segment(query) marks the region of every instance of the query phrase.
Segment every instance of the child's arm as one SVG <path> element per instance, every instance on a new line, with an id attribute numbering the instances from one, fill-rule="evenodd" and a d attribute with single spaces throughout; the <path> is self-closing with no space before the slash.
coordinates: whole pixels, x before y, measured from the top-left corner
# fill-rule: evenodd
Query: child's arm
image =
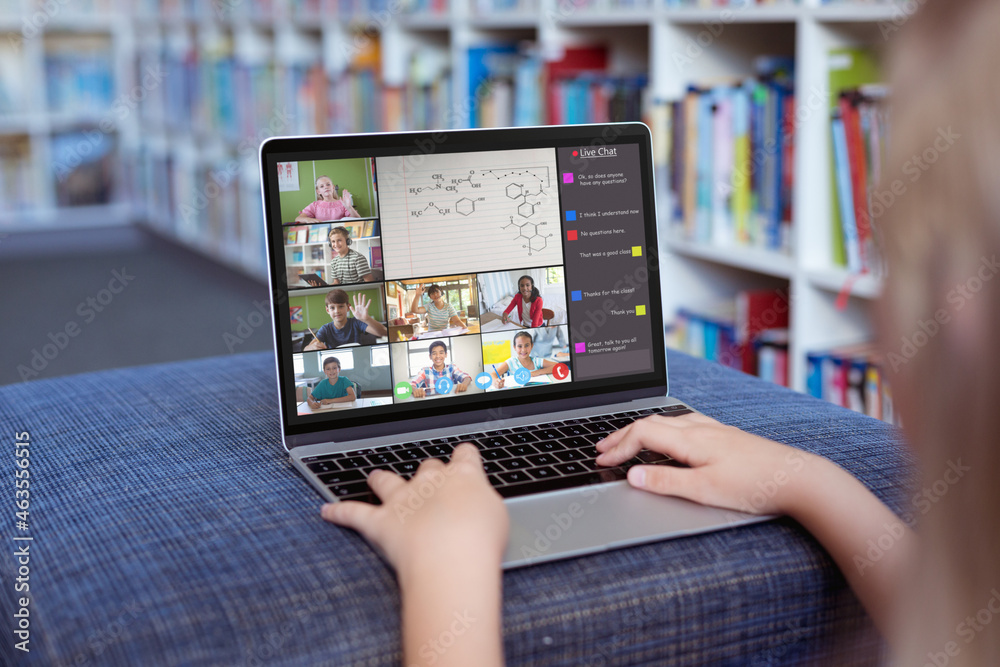
<path id="1" fill-rule="evenodd" d="M 403 664 L 414 665 L 500 667 L 503 663 L 502 622 L 502 577 L 500 565 L 509 529 L 509 518 L 500 496 L 489 485 L 477 450 L 467 443 L 456 448 L 448 465 L 436 459 L 425 460 L 409 483 L 390 471 L 374 471 L 368 482 L 383 503 L 379 506 L 353 501 L 326 504 L 321 512 L 325 520 L 359 531 L 382 552 L 397 572 L 402 601 Z M 427 497 L 418 497 L 417 490 L 428 483 L 434 485 L 435 492 Z M 447 632 L 455 640 L 444 650 L 438 639 Z"/>
<path id="2" fill-rule="evenodd" d="M 513 298 L 508 306 L 503 312 L 501 316 L 501 320 L 505 325 L 509 320 L 509 314 L 515 307 L 518 299 L 521 298 L 519 294 L 515 294 L 514 298 Z"/>
<path id="3" fill-rule="evenodd" d="M 543 359 L 541 367 L 531 371 L 531 376 L 548 375 L 552 374 L 554 372 L 554 368 L 557 364 L 557 362 L 547 359 Z"/>
<path id="4" fill-rule="evenodd" d="M 418 314 L 422 314 L 426 313 L 426 308 L 420 306 L 420 299 L 424 291 L 423 284 L 419 284 L 415 290 L 415 294 L 411 303 L 411 312 Z"/>
<path id="5" fill-rule="evenodd" d="M 356 395 L 353 386 L 348 387 L 346 396 L 337 398 L 329 399 L 323 399 L 322 404 L 329 404 L 347 402 L 352 402 L 356 399 Z"/>
<path id="6" fill-rule="evenodd" d="M 423 370 L 411 381 L 412 388 L 413 386 L 412 394 L 414 398 L 424 398 L 426 394 L 427 379 Z"/>
<path id="7" fill-rule="evenodd" d="M 320 221 L 315 217 L 315 202 L 310 204 L 304 209 L 300 213 L 295 219 L 296 222 L 305 223 L 316 223 Z"/>
<path id="8" fill-rule="evenodd" d="M 631 458 L 642 448 L 664 453 L 692 467 L 636 466 L 629 470 L 628 483 L 652 492 L 686 498 L 696 502 L 758 514 L 787 514 L 804 526 L 829 552 L 884 636 L 889 637 L 895 611 L 894 602 L 900 598 L 906 564 L 916 547 L 916 535 L 853 476 L 827 459 L 746 433 L 696 413 L 672 418 L 653 416 L 633 423 L 597 443 L 599 465 L 615 466 Z M 875 564 L 865 559 L 871 541 L 884 541 L 887 534 L 894 543 Z"/>
<path id="9" fill-rule="evenodd" d="M 532 327 L 540 327 L 544 325 L 542 310 L 543 310 L 542 297 L 538 296 L 532 303 L 532 306 L 530 312 L 532 323 Z"/>
<path id="10" fill-rule="evenodd" d="M 472 380 L 472 376 L 456 368 L 456 376 L 452 381 L 458 380 L 455 384 L 455 392 L 459 393 L 466 392 Z"/>
<path id="11" fill-rule="evenodd" d="M 366 298 L 362 293 L 355 294 L 352 312 L 355 318 L 366 325 L 366 331 L 378 337 L 387 336 L 387 328 L 371 316 L 368 311 L 370 300 Z"/>
<path id="12" fill-rule="evenodd" d="M 506 361 L 497 366 L 493 367 L 496 372 L 490 372 L 491 377 L 494 379 L 494 385 L 498 388 L 502 388 L 504 385 L 503 377 L 509 372 L 509 367 Z"/>

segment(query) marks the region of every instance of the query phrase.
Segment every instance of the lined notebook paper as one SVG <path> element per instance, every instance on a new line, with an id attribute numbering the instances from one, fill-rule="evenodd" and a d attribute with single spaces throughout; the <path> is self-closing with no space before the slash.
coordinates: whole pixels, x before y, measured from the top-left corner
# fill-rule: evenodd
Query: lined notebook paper
<path id="1" fill-rule="evenodd" d="M 527 149 L 478 153 L 416 155 L 376 159 L 380 190 L 383 260 L 386 280 L 500 270 L 518 266 L 545 266 L 562 264 L 555 153 L 552 149 Z"/>

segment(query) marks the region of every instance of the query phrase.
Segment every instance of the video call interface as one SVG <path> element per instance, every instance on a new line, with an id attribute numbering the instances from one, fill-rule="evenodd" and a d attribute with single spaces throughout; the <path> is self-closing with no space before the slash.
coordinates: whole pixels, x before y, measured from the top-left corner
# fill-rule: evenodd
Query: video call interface
<path id="1" fill-rule="evenodd" d="M 625 144 L 600 147 L 586 146 L 287 162 L 277 163 L 290 336 L 282 345 L 294 368 L 296 411 L 301 416 L 416 402 L 445 401 L 471 395 L 529 391 L 534 388 L 650 372 L 653 362 L 641 173 L 639 145 Z"/>

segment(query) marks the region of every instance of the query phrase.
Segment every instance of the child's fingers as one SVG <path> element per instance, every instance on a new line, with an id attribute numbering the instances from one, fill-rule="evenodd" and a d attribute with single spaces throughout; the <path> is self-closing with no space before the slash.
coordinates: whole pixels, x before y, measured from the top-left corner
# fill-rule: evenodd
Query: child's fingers
<path id="1" fill-rule="evenodd" d="M 637 422 L 633 422 L 618 430 L 609 434 L 595 444 L 596 449 L 600 452 L 604 452 L 615 446 Z"/>
<path id="2" fill-rule="evenodd" d="M 353 529 L 364 534 L 373 524 L 375 517 L 376 507 L 368 503 L 356 501 L 343 501 L 336 503 L 329 503 L 321 506 L 321 515 L 323 519 L 334 524 Z"/>
<path id="3" fill-rule="evenodd" d="M 451 462 L 460 464 L 465 463 L 470 465 L 485 476 L 485 472 L 482 464 L 482 460 L 478 450 L 475 445 L 465 442 L 458 445 L 453 451 L 451 458 Z"/>
<path id="4" fill-rule="evenodd" d="M 694 466 L 701 463 L 692 460 L 695 451 L 691 446 L 684 428 L 678 428 L 672 421 L 677 418 L 659 420 L 643 419 L 629 425 L 617 443 L 600 455 L 596 461 L 602 465 L 617 465 L 633 457 L 643 448 L 666 454 L 683 463 Z"/>
<path id="5" fill-rule="evenodd" d="M 628 471 L 628 482 L 634 487 L 662 495 L 674 496 L 688 499 L 697 502 L 703 502 L 704 483 L 698 479 L 697 469 L 671 467 L 667 466 L 635 466 Z"/>
<path id="6" fill-rule="evenodd" d="M 376 469 L 369 474 L 368 479 L 369 486 L 382 501 L 407 483 L 400 476 L 392 472 L 380 469 Z"/>

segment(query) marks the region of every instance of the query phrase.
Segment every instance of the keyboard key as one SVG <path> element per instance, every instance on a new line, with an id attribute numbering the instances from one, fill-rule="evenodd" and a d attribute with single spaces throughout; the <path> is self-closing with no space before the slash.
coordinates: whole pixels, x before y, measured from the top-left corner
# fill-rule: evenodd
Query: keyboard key
<path id="1" fill-rule="evenodd" d="M 668 412 L 662 413 L 662 416 L 670 417 L 674 417 L 679 416 L 686 414 L 693 414 L 693 410 L 684 409 L 676 410 Z"/>
<path id="2" fill-rule="evenodd" d="M 558 430 L 566 436 L 578 436 L 590 433 L 586 428 L 578 424 L 573 425 L 569 425 L 561 427 Z"/>
<path id="3" fill-rule="evenodd" d="M 335 471 L 319 475 L 319 479 L 324 485 L 333 486 L 351 482 L 364 481 L 365 477 L 363 473 L 357 470 L 347 470 L 345 471 Z"/>
<path id="4" fill-rule="evenodd" d="M 645 463 L 654 463 L 672 459 L 669 456 L 649 450 L 641 450 L 635 458 L 637 458 Z"/>
<path id="5" fill-rule="evenodd" d="M 587 472 L 585 468 L 576 462 L 568 462 L 555 465 L 555 469 L 560 473 L 564 475 L 572 475 Z"/>
<path id="6" fill-rule="evenodd" d="M 534 431 L 534 435 L 541 440 L 553 440 L 561 438 L 565 436 L 558 431 L 554 429 L 549 429 L 545 430 Z"/>
<path id="7" fill-rule="evenodd" d="M 499 473 L 498 477 L 506 484 L 514 484 L 531 481 L 531 479 L 525 472 L 518 470 L 516 471 Z"/>
<path id="8" fill-rule="evenodd" d="M 527 472 L 533 479 L 549 479 L 558 475 L 553 468 L 545 466 L 537 468 L 529 469 Z"/>
<path id="9" fill-rule="evenodd" d="M 533 446 L 541 452 L 547 452 L 558 451 L 564 449 L 565 445 L 558 441 L 542 441 L 534 444 Z"/>
<path id="10" fill-rule="evenodd" d="M 534 466 L 545 466 L 553 464 L 558 461 L 553 454 L 544 453 L 542 454 L 533 455 L 526 457 L 529 463 Z"/>
<path id="11" fill-rule="evenodd" d="M 498 463 L 494 461 L 484 461 L 484 469 L 487 474 L 493 474 L 501 472 L 505 469 Z"/>
<path id="12" fill-rule="evenodd" d="M 606 422 L 616 430 L 620 429 L 632 423 L 636 419 L 632 418 L 616 418 Z"/>
<path id="13" fill-rule="evenodd" d="M 370 492 L 369 488 L 366 481 L 362 481 L 331 485 L 328 485 L 331 491 L 335 496 L 342 497 L 352 495 L 364 494 Z"/>
<path id="14" fill-rule="evenodd" d="M 483 459 L 487 461 L 495 461 L 500 459 L 509 458 L 509 455 L 504 448 L 496 448 L 492 449 L 486 449 L 480 452 Z"/>
<path id="15" fill-rule="evenodd" d="M 380 505 L 382 504 L 379 498 L 373 492 L 369 491 L 365 493 L 343 497 L 340 500 L 345 500 L 365 502 L 374 505 Z"/>
<path id="16" fill-rule="evenodd" d="M 347 452 L 340 452 L 332 454 L 316 456 L 305 457 L 301 460 L 305 463 L 320 461 L 336 460 L 348 456 Z"/>
<path id="17" fill-rule="evenodd" d="M 420 447 L 414 447 L 412 448 L 404 449 L 394 453 L 402 461 L 416 460 L 428 458 L 427 454 Z"/>
<path id="18" fill-rule="evenodd" d="M 529 463 L 525 459 L 517 458 L 502 460 L 499 464 L 506 470 L 511 470 L 529 468 Z"/>
<path id="19" fill-rule="evenodd" d="M 539 451 L 529 444 L 523 444 L 519 445 L 513 445 L 506 448 L 506 450 L 514 456 L 526 456 L 530 454 L 537 454 Z"/>
<path id="20" fill-rule="evenodd" d="M 404 476 L 411 476 L 416 473 L 420 463 L 416 461 L 402 461 L 391 464 L 391 469 L 396 472 Z"/>
<path id="21" fill-rule="evenodd" d="M 626 479 L 626 473 L 620 468 L 610 468 L 597 472 L 591 472 L 577 475 L 557 476 L 547 479 L 539 479 L 527 483 L 504 486 L 497 489 L 501 496 L 505 498 L 515 497 L 530 494 L 584 486 L 594 484 L 617 481 Z M 565 465 L 577 465 L 575 464 L 561 464 Z"/>
<path id="22" fill-rule="evenodd" d="M 368 467 L 370 464 L 364 456 L 353 456 L 340 461 L 340 464 L 343 469 L 352 469 Z"/>
<path id="23" fill-rule="evenodd" d="M 386 465 L 398 461 L 398 457 L 391 453 L 384 452 L 382 453 L 374 453 L 367 456 L 368 459 L 372 464 L 377 466 L 382 465 Z"/>
<path id="24" fill-rule="evenodd" d="M 505 436 L 512 444 L 525 444 L 539 441 L 538 438 L 533 434 L 529 432 L 522 432 L 524 433 L 515 432 Z"/>
<path id="25" fill-rule="evenodd" d="M 555 452 L 555 457 L 564 462 L 575 461 L 588 458 L 583 452 L 577 449 L 568 449 L 563 451 Z"/>
<path id="26" fill-rule="evenodd" d="M 327 473 L 340 469 L 340 466 L 336 463 L 330 460 L 307 463 L 308 469 L 316 473 Z"/>
<path id="27" fill-rule="evenodd" d="M 482 438 L 477 441 L 484 447 L 496 447 L 505 446 L 511 444 L 509 440 L 502 436 L 493 436 L 491 437 Z"/>
<path id="28" fill-rule="evenodd" d="M 569 448 L 583 448 L 591 446 L 593 443 L 583 437 L 571 437 L 565 438 L 559 441 Z M 595 435 L 589 433 L 586 435 Z"/>
<path id="29" fill-rule="evenodd" d="M 618 430 L 605 421 L 600 421 L 598 422 L 590 422 L 584 426 L 592 433 L 609 433 Z"/>
<path id="30" fill-rule="evenodd" d="M 446 444 L 433 444 L 424 448 L 428 455 L 431 457 L 437 458 L 448 457 L 453 450 L 453 446 Z"/>

